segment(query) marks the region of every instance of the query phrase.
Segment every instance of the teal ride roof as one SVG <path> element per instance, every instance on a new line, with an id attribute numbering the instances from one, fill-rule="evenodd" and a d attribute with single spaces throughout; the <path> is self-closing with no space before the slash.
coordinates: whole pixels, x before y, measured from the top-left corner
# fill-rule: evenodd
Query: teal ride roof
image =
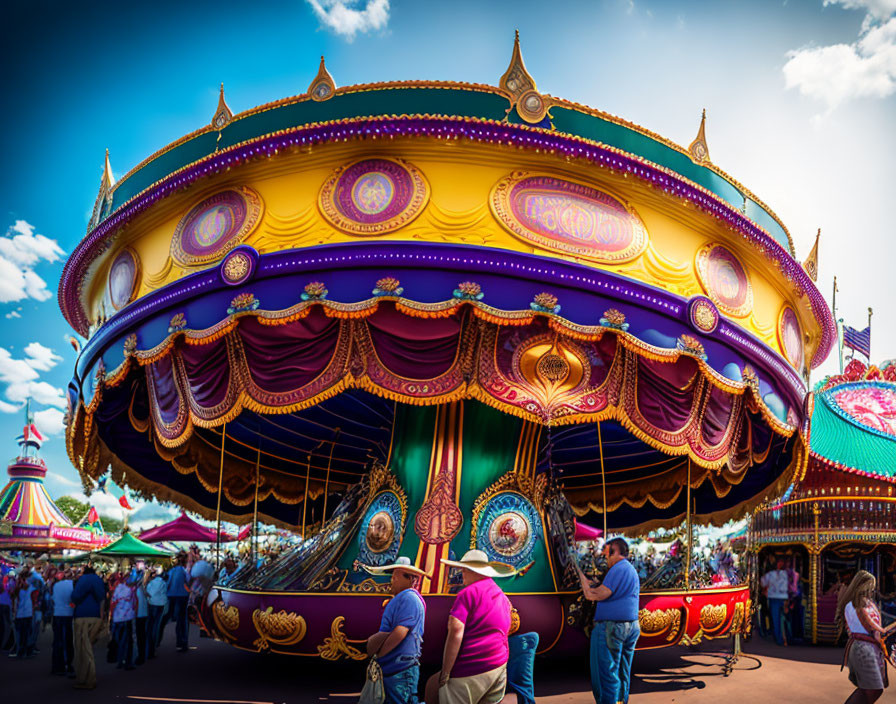
<path id="1" fill-rule="evenodd" d="M 888 407 L 869 403 L 863 403 L 859 394 L 868 394 L 871 399 L 876 398 L 894 402 L 889 408 L 896 408 L 896 384 L 880 381 L 863 381 L 839 385 L 815 393 L 811 419 L 809 445 L 812 458 L 830 467 L 887 481 L 896 482 L 896 436 L 889 432 L 891 416 Z M 856 395 L 856 402 L 845 410 L 836 400 L 840 392 Z M 883 423 L 877 423 L 877 419 L 882 419 Z"/>
<path id="2" fill-rule="evenodd" d="M 508 97 L 498 88 L 473 84 L 427 82 L 423 83 L 386 83 L 338 89 L 330 100 L 319 102 L 302 95 L 268 104 L 236 115 L 220 132 L 210 127 L 195 132 L 145 160 L 116 184 L 112 196 L 111 212 L 162 179 L 184 167 L 233 146 L 298 126 L 380 116 L 445 116 L 525 124 L 516 114 L 508 115 Z M 709 163 L 695 163 L 685 150 L 638 126 L 577 104 L 553 98 L 549 125 L 554 133 L 578 137 L 619 149 L 654 163 L 689 179 L 727 202 L 769 233 L 771 237 L 792 254 L 793 248 L 787 231 L 770 210 L 741 185 Z"/>

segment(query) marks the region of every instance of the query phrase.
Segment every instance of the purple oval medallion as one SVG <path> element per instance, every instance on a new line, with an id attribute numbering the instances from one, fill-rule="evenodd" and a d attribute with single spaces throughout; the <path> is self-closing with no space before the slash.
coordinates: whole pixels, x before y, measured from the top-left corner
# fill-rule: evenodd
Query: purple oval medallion
<path id="1" fill-rule="evenodd" d="M 179 223 L 175 231 L 171 246 L 172 257 L 181 264 L 190 265 L 204 264 L 216 261 L 244 240 L 258 222 L 261 214 L 261 201 L 259 196 L 249 188 L 243 187 L 220 192 L 206 199 L 194 207 Z"/>
<path id="2" fill-rule="evenodd" d="M 354 234 L 374 235 L 392 231 L 410 222 L 421 212 L 429 197 L 428 187 L 421 173 L 415 167 L 401 160 L 369 159 L 336 170 L 325 183 L 320 194 L 320 208 L 325 217 L 338 228 Z"/>
<path id="3" fill-rule="evenodd" d="M 113 306 L 118 311 L 130 302 L 136 292 L 139 275 L 139 261 L 135 252 L 129 248 L 125 248 L 116 256 L 109 270 L 108 285 L 109 298 Z"/>

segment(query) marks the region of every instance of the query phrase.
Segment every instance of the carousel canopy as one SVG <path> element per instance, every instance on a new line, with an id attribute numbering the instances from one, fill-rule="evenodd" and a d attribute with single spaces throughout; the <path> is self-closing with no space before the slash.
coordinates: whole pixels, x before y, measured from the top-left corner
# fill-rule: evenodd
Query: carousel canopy
<path id="1" fill-rule="evenodd" d="M 114 558 L 123 557 L 166 558 L 171 558 L 171 553 L 157 548 L 142 541 L 128 532 L 125 532 L 121 537 L 101 549 L 94 551 L 93 555 L 99 557 L 110 557 Z"/>
<path id="2" fill-rule="evenodd" d="M 144 543 L 153 543 L 166 541 L 189 542 L 217 542 L 217 534 L 215 530 L 203 526 L 188 516 L 183 512 L 179 517 L 165 524 L 143 531 L 139 537 Z M 222 542 L 231 542 L 237 539 L 222 530 L 221 535 Z"/>
<path id="3" fill-rule="evenodd" d="M 0 546 L 14 549 L 31 550 L 52 550 L 70 548 L 88 549 L 104 543 L 106 539 L 87 529 L 74 527 L 50 497 L 44 484 L 47 466 L 37 454 L 43 439 L 34 425 L 29 402 L 25 409 L 26 421 L 22 435 L 17 438 L 21 454 L 11 462 L 7 469 L 10 480 L 0 493 L 0 520 L 12 524 L 12 536 L 0 536 Z"/>
<path id="4" fill-rule="evenodd" d="M 848 365 L 843 375 L 830 377 L 821 383 L 815 393 L 810 423 L 810 453 L 812 460 L 824 466 L 889 482 L 896 482 L 896 364 L 888 362 L 881 367 L 867 366 L 856 360 Z"/>
<path id="5" fill-rule="evenodd" d="M 786 229 L 761 201 L 710 161 L 703 125 L 688 149 L 610 115 L 538 92 L 516 44 L 510 65 L 495 87 L 441 82 L 388 83 L 338 88 L 323 66 L 306 94 L 234 115 L 222 100 L 210 125 L 158 152 L 114 184 L 107 160 L 88 233 L 66 264 L 58 292 L 61 309 L 75 329 L 88 336 L 69 387 L 68 451 L 75 466 L 94 479 L 111 466 L 115 480 L 211 518 L 218 508 L 229 522 L 247 523 L 255 516 L 291 528 L 319 518 L 376 463 L 389 463 L 398 426 L 433 420 L 432 406 L 460 402 L 506 416 L 508 423 L 536 425 L 530 449 L 540 469 L 561 482 L 577 514 L 611 512 L 610 527 L 663 525 L 682 520 L 690 493 L 704 519 L 721 522 L 786 486 L 805 457 L 801 427 L 807 369 L 823 361 L 835 338 L 831 315 L 813 280 L 816 262 L 797 263 Z"/>

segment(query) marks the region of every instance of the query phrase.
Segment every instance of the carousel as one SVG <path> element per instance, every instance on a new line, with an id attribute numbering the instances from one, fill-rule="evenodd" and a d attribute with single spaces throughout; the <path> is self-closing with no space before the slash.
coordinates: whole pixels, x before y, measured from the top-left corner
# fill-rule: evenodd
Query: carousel
<path id="1" fill-rule="evenodd" d="M 825 378 L 808 398 L 808 458 L 794 486 L 788 490 L 782 500 L 755 511 L 749 537 L 751 551 L 755 556 L 759 575 L 781 558 L 802 576 L 806 585 L 806 632 L 814 643 L 834 643 L 839 638 L 835 615 L 839 589 L 861 568 L 875 575 L 885 612 L 896 613 L 896 518 L 894 488 L 896 481 L 896 363 L 889 361 L 879 367 L 854 360 L 848 364 L 843 374 Z"/>
<path id="2" fill-rule="evenodd" d="M 43 439 L 34 424 L 29 401 L 26 405 L 26 421 L 22 435 L 16 439 L 21 451 L 8 467 L 9 482 L 0 492 L 0 521 L 10 528 L 8 535 L 0 535 L 0 549 L 28 552 L 60 552 L 65 549 L 92 550 L 99 548 L 109 542 L 108 536 L 86 528 L 75 527 L 53 502 L 44 485 L 47 467 L 44 461 L 38 455 Z"/>
<path id="3" fill-rule="evenodd" d="M 364 659 L 362 640 L 378 628 L 386 585 L 363 570 L 405 556 L 430 573 L 422 588 L 427 604 L 426 658 L 437 658 L 458 577 L 440 563 L 475 546 L 516 569 L 502 584 L 517 612 L 520 632 L 538 632 L 541 652 L 560 654 L 584 647 L 582 604 L 573 564 L 576 521 L 627 535 L 696 522 L 722 524 L 785 490 L 806 458 L 801 428 L 807 370 L 824 360 L 836 336 L 829 309 L 795 254 L 787 230 L 765 204 L 710 160 L 703 123 L 688 149 L 622 119 L 539 91 L 516 41 L 509 66 L 495 86 L 419 80 L 338 87 L 323 61 L 307 92 L 234 115 L 222 94 L 210 124 L 155 153 L 114 184 L 108 158 L 88 232 L 66 263 L 59 290 L 61 311 L 86 341 L 68 389 L 67 451 L 88 486 L 110 469 L 116 482 L 220 522 L 275 524 L 302 534 L 303 542 L 210 592 L 201 617 L 215 636 L 239 648 L 329 659 Z M 737 633 L 749 627 L 750 596 L 745 583 L 714 588 L 689 570 L 688 548 L 642 594 L 640 648 L 664 647 Z"/>

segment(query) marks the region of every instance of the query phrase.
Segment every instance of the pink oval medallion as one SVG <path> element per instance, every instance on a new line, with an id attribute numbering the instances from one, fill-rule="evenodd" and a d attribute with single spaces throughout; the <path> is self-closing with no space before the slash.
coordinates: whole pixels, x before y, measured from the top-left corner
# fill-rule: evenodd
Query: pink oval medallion
<path id="1" fill-rule="evenodd" d="M 495 215 L 513 234 L 538 245 L 604 263 L 616 263 L 629 260 L 640 254 L 646 246 L 648 238 L 646 230 L 636 214 L 610 195 L 587 186 L 550 177 L 515 174 L 498 183 L 493 191 L 491 202 Z"/>
<path id="2" fill-rule="evenodd" d="M 720 310 L 729 315 L 740 317 L 747 316 L 753 309 L 753 292 L 747 272 L 737 257 L 724 246 L 715 243 L 706 245 L 698 251 L 696 262 L 696 267 L 699 280 L 707 295 Z"/>
<path id="3" fill-rule="evenodd" d="M 795 312 L 790 306 L 785 306 L 781 312 L 778 323 L 778 339 L 780 347 L 787 359 L 797 370 L 801 371 L 804 364 L 804 346 L 801 328 Z"/>

